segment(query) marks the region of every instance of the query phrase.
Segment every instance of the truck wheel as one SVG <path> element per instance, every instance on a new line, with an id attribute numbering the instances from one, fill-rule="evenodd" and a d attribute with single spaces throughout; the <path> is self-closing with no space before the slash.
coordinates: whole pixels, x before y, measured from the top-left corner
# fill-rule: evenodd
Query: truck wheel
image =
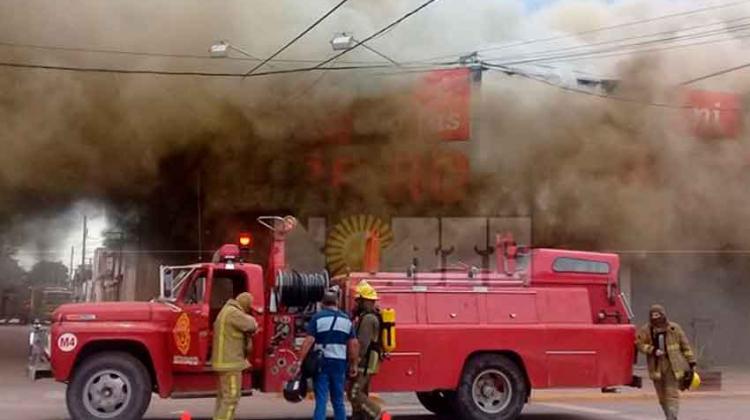
<path id="1" fill-rule="evenodd" d="M 448 417 L 453 418 L 454 411 L 453 407 L 455 396 L 455 391 L 445 391 L 435 390 L 437 391 L 423 392 L 417 392 L 416 394 L 419 401 L 425 409 L 439 416 Z"/>
<path id="2" fill-rule="evenodd" d="M 73 420 L 103 419 L 112 420 L 140 420 L 151 402 L 152 384 L 150 376 L 144 365 L 137 359 L 129 354 L 121 352 L 108 352 L 95 355 L 83 361 L 74 373 L 72 379 L 67 388 L 66 397 L 67 408 Z"/>
<path id="3" fill-rule="evenodd" d="M 527 392 L 527 386 L 524 375 L 520 367 L 513 361 L 503 356 L 488 354 L 484 354 L 471 359 L 466 366 L 456 393 L 455 404 L 457 413 L 465 420 L 512 420 L 518 417 L 525 403 Z"/>

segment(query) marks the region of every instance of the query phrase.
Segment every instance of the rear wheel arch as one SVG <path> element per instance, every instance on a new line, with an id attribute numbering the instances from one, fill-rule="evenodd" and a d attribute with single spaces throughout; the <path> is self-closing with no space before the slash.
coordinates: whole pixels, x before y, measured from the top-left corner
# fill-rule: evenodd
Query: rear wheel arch
<path id="1" fill-rule="evenodd" d="M 461 372 L 463 373 L 471 362 L 482 355 L 494 355 L 506 357 L 515 363 L 520 368 L 523 373 L 526 386 L 528 390 L 527 399 L 530 395 L 531 391 L 531 382 L 523 358 L 516 352 L 512 350 L 478 350 L 468 355 L 464 361 Z"/>
<path id="2" fill-rule="evenodd" d="M 82 349 L 78 352 L 70 374 L 71 378 L 84 361 L 98 354 L 108 352 L 117 352 L 130 354 L 141 362 L 148 372 L 153 386 L 153 392 L 159 392 L 159 382 L 156 373 L 152 357 L 146 345 L 138 340 L 97 340 L 86 343 Z"/>
<path id="3" fill-rule="evenodd" d="M 516 352 L 502 351 L 477 351 L 468 356 L 465 360 L 460 379 L 457 385 L 453 403 L 457 416 L 463 420 L 517 420 L 530 393 L 528 377 L 522 358 Z"/>

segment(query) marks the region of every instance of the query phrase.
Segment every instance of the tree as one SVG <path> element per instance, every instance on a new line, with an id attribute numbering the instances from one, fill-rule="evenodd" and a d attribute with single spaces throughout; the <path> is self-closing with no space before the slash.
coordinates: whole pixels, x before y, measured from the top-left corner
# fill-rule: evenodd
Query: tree
<path id="1" fill-rule="evenodd" d="M 15 258 L 13 258 L 11 253 L 0 249 L 0 287 L 6 287 L 18 285 L 23 282 L 26 273 Z"/>
<path id="2" fill-rule="evenodd" d="M 39 261 L 32 267 L 27 276 L 29 283 L 33 286 L 61 286 L 65 285 L 68 279 L 68 270 L 66 266 L 60 262 L 43 261 Z"/>

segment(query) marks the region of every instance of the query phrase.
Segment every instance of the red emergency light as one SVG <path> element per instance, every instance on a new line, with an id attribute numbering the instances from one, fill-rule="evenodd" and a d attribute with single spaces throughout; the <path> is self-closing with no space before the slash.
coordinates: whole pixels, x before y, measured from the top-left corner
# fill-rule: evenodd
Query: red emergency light
<path id="1" fill-rule="evenodd" d="M 238 246 L 234 244 L 224 244 L 215 252 L 211 262 L 217 263 L 226 262 L 231 262 L 239 260 L 240 254 L 240 250 Z"/>
<path id="2" fill-rule="evenodd" d="M 239 238 L 238 242 L 241 248 L 251 248 L 253 245 L 253 238 L 251 234 L 246 232 L 244 232 L 239 234 Z"/>

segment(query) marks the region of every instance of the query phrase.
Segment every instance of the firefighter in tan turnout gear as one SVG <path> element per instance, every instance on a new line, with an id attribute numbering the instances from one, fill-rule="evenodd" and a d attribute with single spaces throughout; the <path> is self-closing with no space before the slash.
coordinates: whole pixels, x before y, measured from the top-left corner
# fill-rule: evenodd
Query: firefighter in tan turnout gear
<path id="1" fill-rule="evenodd" d="M 245 292 L 240 294 L 234 299 L 229 299 L 218 314 L 213 327 L 212 367 L 217 372 L 218 380 L 218 392 L 213 420 L 233 420 L 236 408 L 241 395 L 242 372 L 250 367 L 248 360 L 252 344 L 251 337 L 258 329 L 256 321 L 250 314 L 253 298 L 250 293 Z"/>
<path id="2" fill-rule="evenodd" d="M 649 312 L 649 322 L 641 327 L 637 336 L 637 348 L 646 355 L 649 375 L 653 381 L 660 404 L 667 420 L 674 420 L 678 419 L 679 403 L 679 391 L 685 382 L 690 383 L 695 376 L 696 359 L 684 332 L 678 324 L 669 321 L 664 307 L 660 305 L 653 305 Z"/>
<path id="3" fill-rule="evenodd" d="M 360 345 L 359 362 L 356 366 L 356 370 L 351 372 L 352 380 L 348 395 L 352 408 L 352 420 L 390 420 L 391 416 L 375 401 L 369 397 L 369 390 L 371 377 L 378 372 L 381 353 L 379 345 L 381 328 L 380 319 L 375 304 L 378 298 L 376 290 L 368 283 L 363 280 L 356 286 L 356 297 L 357 307 L 354 315 L 355 321 L 357 338 Z"/>

